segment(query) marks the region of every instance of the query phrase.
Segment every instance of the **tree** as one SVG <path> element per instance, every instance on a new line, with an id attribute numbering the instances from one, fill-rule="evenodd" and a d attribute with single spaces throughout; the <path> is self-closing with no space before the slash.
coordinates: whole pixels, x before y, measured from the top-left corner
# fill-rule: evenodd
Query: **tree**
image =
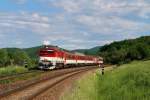
<path id="1" fill-rule="evenodd" d="M 23 66 L 25 61 L 26 62 L 30 65 L 31 65 L 31 60 L 27 54 L 23 51 L 20 50 L 16 50 L 18 51 L 15 51 L 12 58 L 14 59 L 14 64 L 20 65 Z"/>
<path id="2" fill-rule="evenodd" d="M 147 46 L 149 45 L 143 44 L 140 43 L 137 47 L 137 50 L 140 52 L 142 60 L 143 59 L 148 58 L 150 55 L 150 48 Z"/>
<path id="3" fill-rule="evenodd" d="M 4 49 L 0 49 L 0 67 L 2 67 L 6 66 L 6 64 L 8 60 L 8 54 L 6 50 Z"/>
<path id="4" fill-rule="evenodd" d="M 131 39 L 118 42 L 114 42 L 108 45 L 108 44 L 104 46 L 102 46 L 99 50 L 99 55 L 103 57 L 104 58 L 106 63 L 118 64 L 121 63 L 127 63 L 134 60 L 137 60 L 150 59 L 150 36 L 144 36 L 146 37 L 142 37 L 135 39 Z"/>
<path id="5" fill-rule="evenodd" d="M 85 55 L 88 55 L 88 51 L 86 49 L 84 52 Z"/>
<path id="6" fill-rule="evenodd" d="M 132 60 L 140 60 L 141 59 L 141 55 L 137 48 L 135 47 L 130 47 L 128 51 L 127 50 L 127 54 L 126 58 Z"/>

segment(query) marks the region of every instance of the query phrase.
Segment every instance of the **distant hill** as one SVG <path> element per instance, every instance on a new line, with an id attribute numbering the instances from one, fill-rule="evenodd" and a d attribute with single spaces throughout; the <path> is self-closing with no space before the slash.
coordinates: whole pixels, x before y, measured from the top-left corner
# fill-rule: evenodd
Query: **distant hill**
<path id="1" fill-rule="evenodd" d="M 20 49 L 22 48 L 2 48 L 6 50 L 7 50 L 8 53 L 14 53 L 19 51 L 26 52 L 29 57 L 33 59 L 35 59 L 39 56 L 37 55 L 39 50 L 42 46 L 35 46 L 37 47 L 26 48 Z"/>
<path id="2" fill-rule="evenodd" d="M 35 59 L 39 56 L 37 55 L 39 50 L 42 46 L 37 46 L 35 47 L 34 47 L 22 49 L 24 51 L 33 59 Z"/>
<path id="3" fill-rule="evenodd" d="M 142 36 L 144 37 L 140 37 L 135 39 L 131 39 L 120 41 L 114 42 L 108 45 L 105 45 L 100 48 L 99 54 L 103 57 L 104 57 L 105 61 L 105 62 L 114 64 L 118 64 L 127 63 L 134 60 L 145 60 L 150 59 L 150 36 Z"/>
<path id="4" fill-rule="evenodd" d="M 89 49 L 81 49 L 71 50 L 74 52 L 78 52 L 89 55 L 98 55 L 99 49 L 100 51 L 101 46 L 96 46 L 96 47 Z"/>
<path id="5" fill-rule="evenodd" d="M 18 51 L 22 51 L 22 49 L 18 48 L 2 48 L 5 49 L 10 53 L 12 53 Z"/>

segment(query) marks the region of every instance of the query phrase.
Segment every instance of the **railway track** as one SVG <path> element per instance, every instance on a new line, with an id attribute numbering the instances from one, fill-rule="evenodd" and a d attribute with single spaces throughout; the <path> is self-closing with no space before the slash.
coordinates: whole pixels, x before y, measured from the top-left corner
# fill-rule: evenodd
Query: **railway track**
<path id="1" fill-rule="evenodd" d="M 14 89 L 10 91 L 2 92 L 0 94 L 1 100 L 12 100 L 12 98 L 16 100 L 25 99 L 26 100 L 32 99 L 41 94 L 48 89 L 52 88 L 54 86 L 64 80 L 77 74 L 93 69 L 98 68 L 96 67 L 83 67 L 79 68 L 75 68 L 71 70 L 65 71 L 63 73 L 63 70 L 60 74 L 59 72 L 49 76 L 50 77 L 44 78 L 45 79 L 35 81 L 28 84 L 25 84 L 18 88 Z"/>
<path id="2" fill-rule="evenodd" d="M 45 71 L 37 70 L 32 70 L 30 71 L 21 73 L 15 74 L 10 75 L 0 76 L 0 81 L 11 79 L 18 77 L 20 77 L 26 74 L 35 73 L 40 73 L 38 72 L 43 73 Z"/>
<path id="3" fill-rule="evenodd" d="M 33 70 L 29 71 L 21 73 L 14 74 L 8 75 L 0 76 L 0 82 L 6 80 L 10 80 L 16 78 L 21 77 L 27 74 L 34 73 L 48 73 L 48 71 L 38 70 Z M 50 71 L 63 70 L 61 69 L 54 69 L 56 70 L 52 70 Z M 62 68 L 65 69 L 70 69 L 68 68 Z"/>

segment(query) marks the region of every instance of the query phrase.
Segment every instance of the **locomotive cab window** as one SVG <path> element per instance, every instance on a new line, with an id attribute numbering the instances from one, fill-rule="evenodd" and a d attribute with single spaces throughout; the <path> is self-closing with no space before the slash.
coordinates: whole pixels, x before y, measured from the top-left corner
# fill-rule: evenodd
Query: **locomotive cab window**
<path id="1" fill-rule="evenodd" d="M 54 51 L 52 50 L 47 50 L 48 54 L 54 53 Z"/>

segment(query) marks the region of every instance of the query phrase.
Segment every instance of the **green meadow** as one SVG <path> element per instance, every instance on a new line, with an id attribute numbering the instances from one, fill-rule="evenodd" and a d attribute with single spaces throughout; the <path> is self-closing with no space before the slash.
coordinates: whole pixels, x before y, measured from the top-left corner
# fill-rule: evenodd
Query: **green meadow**
<path id="1" fill-rule="evenodd" d="M 36 78 L 40 77 L 40 76 L 42 73 L 42 71 L 36 71 L 36 70 L 31 73 L 27 73 L 25 72 L 29 72 L 30 71 L 26 68 L 22 66 L 10 66 L 6 67 L 0 68 L 0 79 L 6 76 L 10 77 L 9 76 L 17 75 L 17 76 L 14 77 L 9 79 L 10 78 L 6 79 L 8 78 L 0 80 L 0 85 L 4 84 L 13 83 L 19 81 L 26 80 L 34 78 Z M 24 73 L 26 74 L 22 74 L 20 73 Z M 20 74 L 22 75 L 18 75 L 18 74 Z"/>
<path id="2" fill-rule="evenodd" d="M 150 61 L 138 61 L 140 62 L 135 61 L 129 64 L 122 65 L 113 69 L 114 70 L 109 70 L 105 72 L 105 75 L 101 75 L 99 69 L 96 73 L 92 74 L 88 74 L 87 76 L 80 80 L 75 83 L 75 87 L 70 91 L 65 93 L 63 97 L 62 96 L 62 100 L 150 100 Z"/>
<path id="3" fill-rule="evenodd" d="M 9 67 L 4 67 L 0 68 L 0 78 L 1 76 L 12 75 L 20 73 L 27 72 L 29 70 L 27 68 L 20 66 L 7 66 Z"/>

